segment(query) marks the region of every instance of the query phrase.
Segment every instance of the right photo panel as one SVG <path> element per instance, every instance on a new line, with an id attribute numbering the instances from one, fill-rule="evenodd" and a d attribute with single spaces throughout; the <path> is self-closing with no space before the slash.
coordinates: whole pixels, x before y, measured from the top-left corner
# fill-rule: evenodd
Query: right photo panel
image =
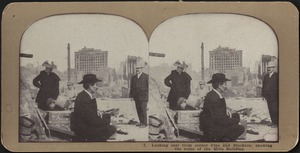
<path id="1" fill-rule="evenodd" d="M 149 141 L 179 141 L 222 142 L 242 141 L 247 142 L 271 142 L 278 141 L 278 114 L 279 110 L 278 99 L 278 43 L 276 35 L 270 26 L 258 19 L 248 16 L 233 14 L 189 14 L 171 18 L 161 23 L 153 32 L 149 41 L 149 100 L 148 105 L 149 127 Z"/>

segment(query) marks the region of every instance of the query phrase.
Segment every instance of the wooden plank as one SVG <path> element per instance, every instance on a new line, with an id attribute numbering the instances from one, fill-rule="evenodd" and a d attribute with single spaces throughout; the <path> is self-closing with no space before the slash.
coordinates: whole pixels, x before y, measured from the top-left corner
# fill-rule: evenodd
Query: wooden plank
<path id="1" fill-rule="evenodd" d="M 165 108 L 165 110 L 169 119 L 171 122 L 175 130 L 175 134 L 178 138 L 179 134 L 179 131 L 177 125 L 176 125 L 174 120 L 174 116 L 171 116 L 169 111 L 171 111 L 169 109 Z"/>
<path id="2" fill-rule="evenodd" d="M 64 134 L 71 136 L 75 136 L 74 132 L 72 131 L 67 130 L 63 129 L 50 125 L 48 125 L 49 129 L 56 132 Z"/>
<path id="3" fill-rule="evenodd" d="M 203 134 L 203 132 L 201 131 L 190 128 L 187 127 L 179 124 L 177 125 L 178 129 L 189 132 L 195 134 L 202 136 Z"/>
<path id="4" fill-rule="evenodd" d="M 193 123 L 191 124 L 195 123 L 199 124 L 199 118 L 201 111 L 202 110 L 179 110 L 181 111 L 177 111 L 177 115 L 178 117 L 177 122 L 178 124 L 185 123 Z"/>

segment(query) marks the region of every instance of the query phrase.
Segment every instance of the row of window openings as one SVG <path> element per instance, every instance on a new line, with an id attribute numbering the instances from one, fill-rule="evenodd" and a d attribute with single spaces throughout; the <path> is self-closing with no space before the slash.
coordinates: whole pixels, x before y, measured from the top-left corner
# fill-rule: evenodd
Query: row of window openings
<path id="1" fill-rule="evenodd" d="M 99 65 L 97 66 L 78 66 L 76 67 L 83 68 L 96 68 L 100 66 L 100 67 L 104 67 L 106 65 Z"/>
<path id="2" fill-rule="evenodd" d="M 210 62 L 213 64 L 233 64 L 242 63 L 242 61 L 239 61 L 235 62 Z"/>
<path id="3" fill-rule="evenodd" d="M 215 63 L 211 63 L 211 65 L 226 65 L 230 66 L 235 65 L 241 65 L 243 63 L 220 63 L 222 64 L 218 63 L 217 64 Z"/>
<path id="4" fill-rule="evenodd" d="M 214 58 L 216 59 L 211 58 L 211 61 L 221 61 L 219 60 L 226 61 L 238 61 L 243 59 L 241 58 L 236 58 L 232 59 L 228 58 L 230 59 L 226 58 Z"/>
<path id="5" fill-rule="evenodd" d="M 103 64 L 108 62 L 102 61 L 100 62 L 80 62 L 81 65 L 87 65 L 100 63 Z M 78 61 L 78 63 L 79 63 L 79 62 Z"/>
<path id="6" fill-rule="evenodd" d="M 107 57 L 107 55 L 95 56 L 86 56 L 80 55 L 82 56 L 77 55 L 76 57 L 79 58 L 79 57 L 84 58 L 94 58 Z"/>
<path id="7" fill-rule="evenodd" d="M 226 56 L 231 57 L 240 57 L 243 55 L 241 54 L 236 55 L 238 54 L 233 55 L 223 54 L 221 54 L 215 55 L 217 54 L 213 55 L 210 55 L 210 57 L 222 57 Z"/>
<path id="8" fill-rule="evenodd" d="M 76 60 L 77 62 L 88 61 L 92 62 L 97 61 L 108 61 L 105 59 L 100 60 L 86 59 L 78 59 Z"/>

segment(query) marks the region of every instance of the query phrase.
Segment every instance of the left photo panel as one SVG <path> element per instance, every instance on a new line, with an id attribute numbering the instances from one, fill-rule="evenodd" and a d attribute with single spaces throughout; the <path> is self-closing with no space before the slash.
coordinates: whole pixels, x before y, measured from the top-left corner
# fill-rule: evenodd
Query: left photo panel
<path id="1" fill-rule="evenodd" d="M 147 118 L 148 88 L 148 40 L 142 28 L 134 22 L 126 18 L 114 15 L 94 14 L 73 14 L 71 15 L 60 15 L 44 18 L 32 24 L 22 36 L 20 50 L 20 96 L 19 119 L 19 142 L 94 142 L 117 141 L 148 141 L 148 123 Z"/>

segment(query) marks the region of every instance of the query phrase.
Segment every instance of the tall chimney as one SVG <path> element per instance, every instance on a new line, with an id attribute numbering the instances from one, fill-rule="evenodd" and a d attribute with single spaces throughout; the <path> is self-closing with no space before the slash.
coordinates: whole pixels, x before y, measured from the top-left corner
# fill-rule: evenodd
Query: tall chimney
<path id="1" fill-rule="evenodd" d="M 70 76 L 71 78 L 70 71 L 70 46 L 69 42 L 67 47 L 68 53 L 68 60 L 67 58 L 68 65 L 68 69 L 67 67 L 68 73 L 68 81 L 69 83 L 71 79 Z"/>
<path id="2" fill-rule="evenodd" d="M 204 74 L 205 76 L 204 71 L 204 45 L 202 41 L 201 46 L 201 78 L 203 82 L 204 80 Z"/>

